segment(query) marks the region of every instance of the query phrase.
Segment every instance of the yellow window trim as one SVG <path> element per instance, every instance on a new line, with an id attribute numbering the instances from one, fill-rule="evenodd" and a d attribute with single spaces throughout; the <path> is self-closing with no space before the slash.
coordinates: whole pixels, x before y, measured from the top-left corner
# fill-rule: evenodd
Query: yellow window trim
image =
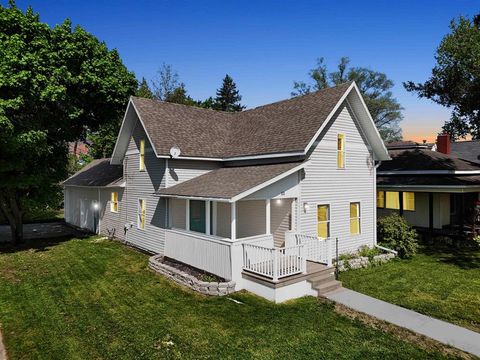
<path id="1" fill-rule="evenodd" d="M 138 228 L 143 230 L 145 227 L 146 207 L 146 200 L 144 199 L 139 199 L 139 202 L 138 207 L 139 205 L 138 221 L 137 226 Z"/>
<path id="2" fill-rule="evenodd" d="M 351 202 L 350 205 L 350 235 L 357 235 L 361 234 L 361 213 L 360 202 Z"/>
<path id="3" fill-rule="evenodd" d="M 330 206 L 327 204 L 319 204 L 321 205 L 317 205 L 317 237 L 322 238 L 328 238 L 330 235 Z"/>
<path id="4" fill-rule="evenodd" d="M 111 192 L 111 197 L 110 208 L 111 212 L 117 213 L 118 211 L 118 192 Z"/>
<path id="5" fill-rule="evenodd" d="M 139 165 L 139 169 L 140 171 L 144 171 L 145 169 L 145 141 L 146 140 L 142 139 L 140 141 L 140 146 Z"/>
<path id="6" fill-rule="evenodd" d="M 345 167 L 345 134 L 341 133 L 340 133 L 338 134 L 337 135 L 337 168 L 342 169 L 346 168 Z"/>
<path id="7" fill-rule="evenodd" d="M 377 208 L 385 208 L 385 191 L 377 191 Z"/>

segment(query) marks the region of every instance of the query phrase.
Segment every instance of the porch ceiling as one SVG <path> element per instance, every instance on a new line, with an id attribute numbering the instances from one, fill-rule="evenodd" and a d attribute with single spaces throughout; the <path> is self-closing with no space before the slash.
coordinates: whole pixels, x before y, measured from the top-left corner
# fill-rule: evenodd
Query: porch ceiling
<path id="1" fill-rule="evenodd" d="M 277 164 L 219 168 L 202 175 L 169 188 L 160 189 L 157 194 L 164 197 L 200 198 L 227 201 L 231 202 L 239 200 L 248 195 L 280 180 L 304 167 L 307 162 L 292 162 L 290 163 L 281 163 Z"/>

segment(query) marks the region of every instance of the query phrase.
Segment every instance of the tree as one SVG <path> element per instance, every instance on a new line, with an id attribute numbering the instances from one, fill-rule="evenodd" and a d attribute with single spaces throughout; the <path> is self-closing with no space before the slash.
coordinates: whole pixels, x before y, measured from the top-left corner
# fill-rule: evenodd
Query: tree
<path id="1" fill-rule="evenodd" d="M 88 132 L 97 130 L 105 124 L 118 122 L 130 95 L 134 93 L 137 83 L 133 74 L 126 69 L 115 50 L 109 50 L 106 45 L 77 25 L 73 30 L 69 19 L 53 28 L 40 21 L 39 16 L 30 8 L 24 13 L 11 2 L 8 7 L 0 7 L 0 211 L 10 224 L 13 242 L 21 241 L 23 237 L 23 218 L 26 211 L 34 204 L 43 204 L 46 198 L 58 189 L 57 184 L 66 177 L 68 165 L 68 142 L 86 138 Z"/>
<path id="2" fill-rule="evenodd" d="M 186 105 L 195 106 L 199 106 L 200 102 L 196 101 L 188 95 L 185 86 L 185 84 L 181 83 L 178 87 L 173 90 L 165 99 L 166 102 L 168 102 Z"/>
<path id="3" fill-rule="evenodd" d="M 154 97 L 154 95 L 148 84 L 146 79 L 143 76 L 141 81 L 140 81 L 135 95 L 139 97 L 151 99 L 155 98 Z"/>
<path id="4" fill-rule="evenodd" d="M 349 67 L 350 60 L 346 57 L 342 57 L 337 67 L 337 71 L 329 72 L 324 62 L 324 58 L 317 59 L 317 66 L 309 72 L 309 76 L 313 81 L 313 83 L 295 82 L 291 96 L 299 96 L 350 81 L 355 81 L 362 95 L 376 125 L 384 140 L 389 141 L 401 139 L 401 130 L 398 123 L 403 119 L 402 112 L 403 108 L 393 96 L 391 90 L 395 84 L 383 73 L 377 72 L 367 68 L 361 67 Z"/>
<path id="5" fill-rule="evenodd" d="M 157 78 L 152 82 L 154 98 L 164 101 L 179 87 L 181 86 L 179 79 L 178 72 L 174 71 L 172 65 L 163 63 L 158 71 Z"/>
<path id="6" fill-rule="evenodd" d="M 458 21 L 452 20 L 450 24 L 451 32 L 444 37 L 436 51 L 435 59 L 436 63 L 428 80 L 424 83 L 405 82 L 404 85 L 407 91 L 416 92 L 420 98 L 427 98 L 441 105 L 452 108 L 451 119 L 445 123 L 443 129 L 451 134 L 453 138 L 464 137 L 469 134 L 475 139 L 480 139 L 480 19 L 480 15 L 476 15 L 473 20 L 461 16 Z"/>
<path id="7" fill-rule="evenodd" d="M 237 89 L 235 83 L 231 77 L 227 73 L 223 80 L 222 86 L 217 90 L 216 95 L 214 107 L 215 109 L 225 111 L 232 112 L 241 111 L 246 108 L 242 104 L 241 106 L 240 102 L 242 98 Z"/>

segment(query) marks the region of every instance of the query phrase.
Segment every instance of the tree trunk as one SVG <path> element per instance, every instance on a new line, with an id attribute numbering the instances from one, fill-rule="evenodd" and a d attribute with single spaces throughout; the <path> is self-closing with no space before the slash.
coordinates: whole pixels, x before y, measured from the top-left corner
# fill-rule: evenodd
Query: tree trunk
<path id="1" fill-rule="evenodd" d="M 19 198 L 14 190 L 8 190 L 4 191 L 0 191 L 0 208 L 2 212 L 7 219 L 9 223 L 11 231 L 11 240 L 13 244 L 15 244 L 23 242 L 23 213 L 21 210 L 20 202 Z"/>

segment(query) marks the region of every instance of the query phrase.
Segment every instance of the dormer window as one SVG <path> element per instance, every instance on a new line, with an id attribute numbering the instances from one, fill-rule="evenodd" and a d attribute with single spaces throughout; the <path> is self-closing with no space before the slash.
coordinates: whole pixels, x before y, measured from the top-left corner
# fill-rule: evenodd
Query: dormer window
<path id="1" fill-rule="evenodd" d="M 345 168 L 345 135 L 343 134 L 338 134 L 337 137 L 337 168 L 341 169 Z"/>
<path id="2" fill-rule="evenodd" d="M 139 165 L 139 169 L 140 171 L 144 171 L 145 169 L 145 140 L 143 139 L 141 140 L 140 141 L 140 146 Z"/>

